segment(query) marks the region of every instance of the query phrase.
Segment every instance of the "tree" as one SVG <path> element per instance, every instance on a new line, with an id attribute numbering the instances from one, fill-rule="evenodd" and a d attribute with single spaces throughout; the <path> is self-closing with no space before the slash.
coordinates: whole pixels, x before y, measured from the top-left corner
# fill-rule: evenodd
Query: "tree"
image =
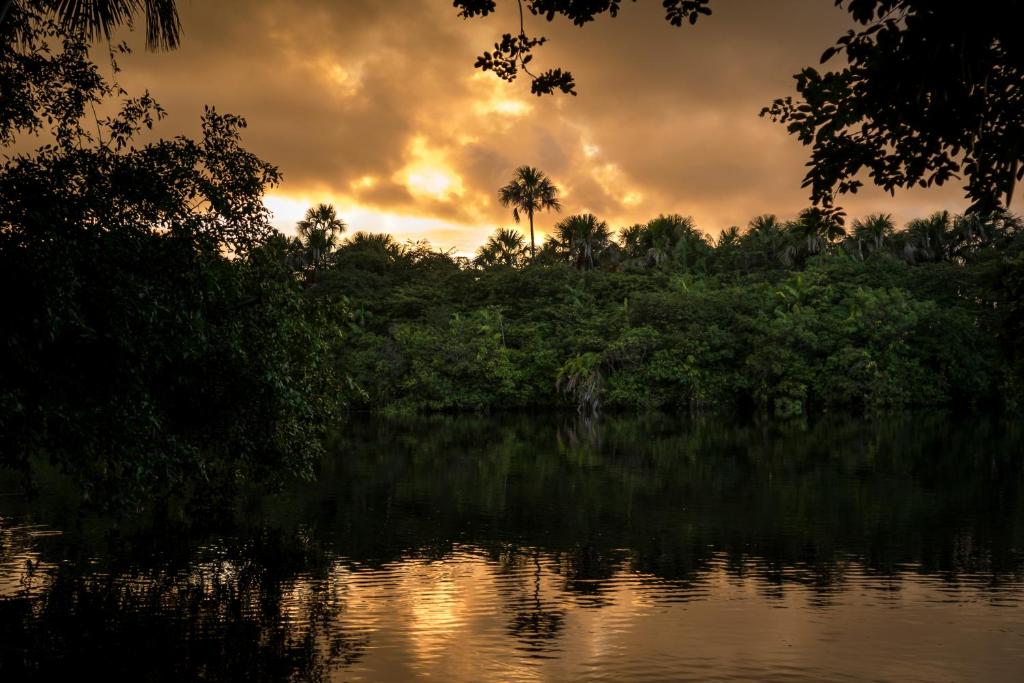
<path id="1" fill-rule="evenodd" d="M 987 213 L 1010 204 L 1017 181 L 1024 179 L 1024 100 L 1019 83 L 1024 82 L 1024 44 L 1017 31 L 1024 18 L 1024 2 L 1013 0 L 972 4 L 929 0 L 838 0 L 865 29 L 844 35 L 821 56 L 823 64 L 841 52 L 847 63 L 840 69 L 823 73 L 809 66 L 796 76 L 798 97 L 778 99 L 761 114 L 785 125 L 803 144 L 811 147 L 811 160 L 804 181 L 817 205 L 831 210 L 836 194 L 857 192 L 865 172 L 884 190 L 939 185 L 964 175 L 971 212 Z"/>
<path id="2" fill-rule="evenodd" d="M 557 223 L 555 230 L 556 238 L 561 244 L 570 262 L 579 269 L 591 269 L 595 267 L 595 258 L 610 245 L 610 233 L 606 222 L 598 220 L 593 214 L 587 213 L 570 216 Z"/>
<path id="3" fill-rule="evenodd" d="M 648 260 L 656 264 L 668 260 L 681 264 L 685 269 L 695 264 L 698 258 L 707 255 L 710 251 L 711 245 L 706 236 L 697 227 L 692 217 L 685 217 L 678 214 L 661 215 L 647 223 L 645 231 Z"/>
<path id="4" fill-rule="evenodd" d="M 130 97 L 98 71 L 81 32 L 69 32 L 32 9 L 18 8 L 18 42 L 0 44 L 0 84 L 13 77 L 28 100 L 0 100 L 0 142 L 16 142 L 22 149 L 0 162 L 0 291 L 23 291 L 5 306 L 0 374 L 0 464 L 26 466 L 34 455 L 54 462 L 96 501 L 145 502 L 153 494 L 217 488 L 224 492 L 244 480 L 310 474 L 327 422 L 346 394 L 333 362 L 346 313 L 343 302 L 316 301 L 304 296 L 287 264 L 288 242 L 271 227 L 263 191 L 278 182 L 277 169 L 241 147 L 243 119 L 206 108 L 199 138 L 138 139 L 163 113 L 150 96 Z M 83 117 L 92 102 L 107 116 Z"/>
<path id="5" fill-rule="evenodd" d="M 783 225 L 775 215 L 765 214 L 751 220 L 748 225 L 747 232 L 742 235 L 740 242 L 745 252 L 751 253 L 761 265 L 771 267 L 781 262 L 785 265 L 789 265 L 792 255 L 787 252 L 786 237 Z"/>
<path id="6" fill-rule="evenodd" d="M 574 78 L 571 72 L 556 67 L 535 75 L 527 65 L 533 60 L 533 49 L 547 42 L 546 38 L 527 35 L 523 7 L 533 16 L 543 16 L 550 22 L 557 14 L 570 19 L 577 27 L 593 21 L 598 15 L 607 13 L 614 17 L 618 14 L 622 0 L 517 0 L 519 15 L 519 30 L 517 34 L 505 33 L 492 51 L 486 51 L 477 58 L 475 67 L 485 71 L 492 71 L 502 79 L 510 82 L 515 81 L 521 71 L 531 79 L 531 91 L 537 95 L 551 94 L 557 91 L 576 96 Z M 666 20 L 674 26 L 681 26 L 684 21 L 694 24 L 701 15 L 710 15 L 709 0 L 662 0 Z M 496 0 L 454 0 L 453 5 L 459 10 L 458 15 L 465 19 L 492 14 L 497 8 Z"/>
<path id="7" fill-rule="evenodd" d="M 35 0 L 30 3 L 26 0 L 0 0 L 0 28 L 6 33 L 8 26 L 17 23 L 16 16 L 31 5 L 45 16 L 55 19 L 64 30 L 70 33 L 81 32 L 92 41 L 102 37 L 109 40 L 114 30 L 121 26 L 131 26 L 135 17 L 144 12 L 146 20 L 146 44 L 149 49 L 174 49 L 180 44 L 180 23 L 175 0 Z"/>
<path id="8" fill-rule="evenodd" d="M 912 263 L 941 261 L 946 259 L 950 251 L 949 245 L 954 217 L 947 211 L 933 213 L 929 218 L 911 220 L 902 234 L 904 258 Z"/>
<path id="9" fill-rule="evenodd" d="M 790 224 L 790 229 L 797 235 L 805 240 L 807 253 L 813 255 L 820 253 L 829 245 L 841 238 L 845 235 L 845 230 L 835 215 L 829 212 L 815 207 L 811 207 L 802 211 L 797 220 Z"/>
<path id="10" fill-rule="evenodd" d="M 534 216 L 537 211 L 552 210 L 557 212 L 561 210 L 561 204 L 558 197 L 558 189 L 543 172 L 536 168 L 524 165 L 517 168 L 511 182 L 499 190 L 498 199 L 504 207 L 513 207 L 513 217 L 516 223 L 520 222 L 522 213 L 527 213 L 530 225 L 530 245 L 531 259 L 536 256 L 534 228 Z"/>
<path id="11" fill-rule="evenodd" d="M 862 261 L 866 258 L 865 249 L 868 253 L 880 251 L 887 240 L 891 238 L 895 229 L 891 214 L 870 214 L 864 219 L 854 220 L 852 236 L 856 243 L 858 256 Z"/>
<path id="12" fill-rule="evenodd" d="M 525 259 L 525 239 L 522 234 L 515 230 L 500 228 L 479 248 L 473 261 L 476 266 L 484 268 L 499 266 L 514 268 L 520 267 Z"/>
<path id="13" fill-rule="evenodd" d="M 306 254 L 306 260 L 314 273 L 322 268 L 338 245 L 340 236 L 345 230 L 347 226 L 342 220 L 338 218 L 334 207 L 328 204 L 321 203 L 308 209 L 303 220 L 299 221 L 296 225 L 299 236 Z"/>

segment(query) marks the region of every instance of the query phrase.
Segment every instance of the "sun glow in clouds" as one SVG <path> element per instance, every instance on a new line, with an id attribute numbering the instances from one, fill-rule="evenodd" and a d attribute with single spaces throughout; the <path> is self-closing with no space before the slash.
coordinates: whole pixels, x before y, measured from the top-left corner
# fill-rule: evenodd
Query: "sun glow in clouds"
<path id="1" fill-rule="evenodd" d="M 350 187 L 357 192 L 374 188 L 378 184 L 378 180 L 375 176 L 365 175 L 350 183 Z"/>
<path id="2" fill-rule="evenodd" d="M 533 110 L 533 106 L 525 100 L 515 97 L 505 83 L 489 74 L 477 72 L 470 77 L 471 88 L 479 94 L 473 105 L 473 110 L 477 115 L 486 116 L 497 114 L 502 117 L 514 119 L 525 116 Z"/>
<path id="3" fill-rule="evenodd" d="M 411 142 L 408 155 L 412 159 L 395 177 L 396 182 L 402 183 L 412 195 L 443 201 L 449 201 L 456 197 L 461 197 L 465 192 L 462 178 L 449 167 L 443 153 L 439 150 L 429 147 L 425 138 L 417 135 Z"/>
<path id="4" fill-rule="evenodd" d="M 399 242 L 428 239 L 436 248 L 443 249 L 453 248 L 455 255 L 471 256 L 494 228 L 490 224 L 463 223 L 437 218 L 405 214 L 362 205 L 350 196 L 341 196 L 328 192 L 298 195 L 291 195 L 275 192 L 264 196 L 264 204 L 273 214 L 271 224 L 286 235 L 296 235 L 295 224 L 302 219 L 307 209 L 321 202 L 333 204 L 348 227 L 342 238 L 358 231 L 390 234 Z"/>
<path id="5" fill-rule="evenodd" d="M 333 93 L 346 97 L 352 97 L 358 93 L 362 85 L 362 67 L 346 68 L 329 57 L 325 57 L 317 62 L 317 67 L 325 77 Z"/>
<path id="6" fill-rule="evenodd" d="M 639 192 L 633 191 L 627 193 L 621 200 L 622 204 L 627 207 L 635 207 L 643 202 L 643 194 Z"/>

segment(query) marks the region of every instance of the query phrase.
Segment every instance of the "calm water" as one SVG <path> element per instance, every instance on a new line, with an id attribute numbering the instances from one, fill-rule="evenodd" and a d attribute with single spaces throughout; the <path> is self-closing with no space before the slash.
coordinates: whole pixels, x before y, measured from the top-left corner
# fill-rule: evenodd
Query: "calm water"
<path id="1" fill-rule="evenodd" d="M 318 482 L 272 496 L 251 494 L 227 515 L 191 506 L 186 513 L 106 518 L 83 514 L 71 497 L 52 490 L 30 499 L 10 487 L 0 498 L 0 680 L 82 680 L 85 671 L 130 680 L 551 680 L 667 681 L 752 680 L 1024 681 L 1024 429 L 1014 423 L 915 416 L 882 422 L 831 419 L 812 424 L 735 426 L 718 420 L 608 419 L 593 424 L 568 418 L 432 419 L 348 424 Z"/>

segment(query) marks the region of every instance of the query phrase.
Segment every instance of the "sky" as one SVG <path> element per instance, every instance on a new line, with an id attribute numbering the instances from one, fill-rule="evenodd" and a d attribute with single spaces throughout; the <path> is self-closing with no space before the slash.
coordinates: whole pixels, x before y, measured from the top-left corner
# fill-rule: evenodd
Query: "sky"
<path id="1" fill-rule="evenodd" d="M 511 212 L 497 202 L 497 191 L 521 164 L 537 166 L 560 187 L 564 215 L 591 211 L 615 229 L 669 212 L 692 216 L 710 236 L 766 212 L 788 219 L 808 205 L 808 192 L 800 186 L 809 152 L 782 127 L 757 115 L 772 99 L 794 93 L 793 73 L 817 63 L 822 51 L 853 24 L 830 0 L 714 0 L 712 16 L 679 28 L 668 25 L 656 0 L 625 3 L 618 18 L 604 16 L 580 29 L 561 17 L 552 22 L 527 15 L 527 32 L 549 37 L 530 66 L 567 68 L 575 74 L 579 96 L 532 96 L 527 79 L 510 84 L 473 68 L 475 57 L 519 24 L 515 0 L 498 0 L 498 12 L 484 19 L 461 20 L 449 0 L 178 0 L 184 36 L 180 50 L 145 53 L 138 30 L 128 40 L 139 49 L 122 63 L 121 81 L 132 93 L 148 89 L 171 114 L 158 129 L 162 135 L 197 134 L 204 104 L 247 118 L 244 146 L 280 168 L 284 182 L 266 195 L 277 227 L 289 233 L 309 205 L 332 202 L 350 230 L 390 232 L 401 240 L 427 239 L 438 247 L 471 254 L 496 227 L 514 227 Z M 961 184 L 888 195 L 868 184 L 864 191 L 840 200 L 852 217 L 873 212 L 892 213 L 898 223 L 941 209 L 963 210 Z M 538 218 L 538 242 L 558 218 L 547 213 Z"/>

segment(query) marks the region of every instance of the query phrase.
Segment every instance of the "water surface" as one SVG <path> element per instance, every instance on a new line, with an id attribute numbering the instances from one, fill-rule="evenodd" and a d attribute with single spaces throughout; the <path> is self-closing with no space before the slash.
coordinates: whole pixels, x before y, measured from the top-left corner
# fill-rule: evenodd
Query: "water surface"
<path id="1" fill-rule="evenodd" d="M 1017 681 L 1024 679 L 1024 439 L 1020 425 L 1005 421 L 912 416 L 884 421 L 831 418 L 810 424 L 747 424 L 662 417 L 581 420 L 567 417 L 445 418 L 347 423 L 316 484 L 297 485 L 278 495 L 250 494 L 228 515 L 190 505 L 185 515 L 84 515 L 73 497 L 54 490 L 31 498 L 10 487 L 0 499 L 0 680 L 80 680 L 83 670 L 136 680 L 581 680 L 702 681 L 766 680 Z"/>

